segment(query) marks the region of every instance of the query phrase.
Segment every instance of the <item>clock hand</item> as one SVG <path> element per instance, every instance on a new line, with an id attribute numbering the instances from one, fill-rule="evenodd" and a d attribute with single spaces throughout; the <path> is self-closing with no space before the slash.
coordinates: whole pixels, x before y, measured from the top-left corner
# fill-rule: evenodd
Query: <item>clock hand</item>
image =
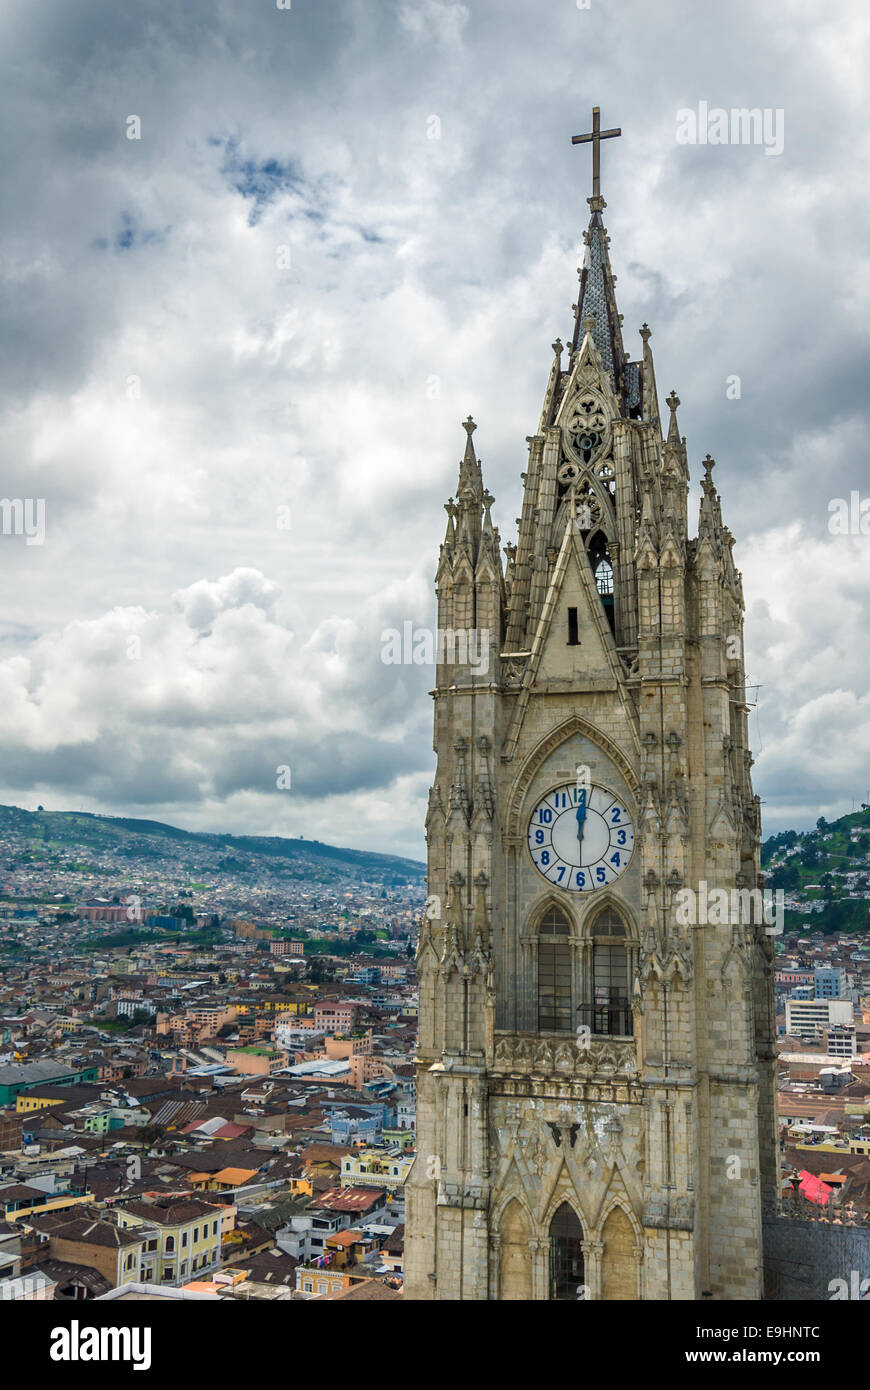
<path id="1" fill-rule="evenodd" d="M 582 842 L 584 833 L 584 824 L 587 812 L 586 801 L 586 791 L 584 789 L 580 791 L 580 797 L 576 812 L 577 828 L 577 836 L 579 841 Z"/>

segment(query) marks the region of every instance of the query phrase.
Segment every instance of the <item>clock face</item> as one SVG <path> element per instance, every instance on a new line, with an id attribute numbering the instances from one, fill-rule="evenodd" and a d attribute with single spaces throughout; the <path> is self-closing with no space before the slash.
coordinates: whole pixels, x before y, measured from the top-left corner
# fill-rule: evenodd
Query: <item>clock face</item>
<path id="1" fill-rule="evenodd" d="M 538 802 L 529 820 L 528 842 L 532 860 L 539 873 L 551 883 L 572 892 L 590 892 L 613 883 L 623 873 L 629 862 L 634 844 L 634 829 L 629 812 L 623 802 L 609 789 L 596 784 L 586 788 L 569 783 L 552 790 Z"/>

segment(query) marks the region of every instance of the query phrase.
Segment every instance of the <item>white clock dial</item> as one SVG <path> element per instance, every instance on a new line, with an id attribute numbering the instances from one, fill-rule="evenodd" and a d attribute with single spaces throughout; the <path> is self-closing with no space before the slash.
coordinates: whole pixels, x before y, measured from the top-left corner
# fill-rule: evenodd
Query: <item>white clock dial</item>
<path id="1" fill-rule="evenodd" d="M 553 789 L 536 804 L 529 821 L 528 844 L 532 860 L 539 873 L 551 883 L 572 892 L 590 892 L 613 883 L 623 873 L 629 862 L 634 844 L 634 829 L 630 814 L 623 801 L 609 789 L 596 784 L 586 789 L 570 783 Z"/>

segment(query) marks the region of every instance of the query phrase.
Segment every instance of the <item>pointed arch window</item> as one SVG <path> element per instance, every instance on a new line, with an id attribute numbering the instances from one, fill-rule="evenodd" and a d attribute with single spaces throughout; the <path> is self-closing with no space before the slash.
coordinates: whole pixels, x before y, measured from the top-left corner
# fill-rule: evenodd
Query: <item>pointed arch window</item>
<path id="1" fill-rule="evenodd" d="M 614 599 L 614 570 L 607 537 L 599 530 L 591 537 L 588 549 L 589 557 L 597 589 L 612 630 L 615 626 Z"/>
<path id="2" fill-rule="evenodd" d="M 551 1300 L 562 1301 L 576 1301 L 581 1298 L 585 1279 L 583 1248 L 583 1230 L 576 1212 L 567 1203 L 563 1203 L 554 1214 L 549 1230 L 550 1257 L 549 1294 Z"/>
<path id="3" fill-rule="evenodd" d="M 538 925 L 538 1032 L 574 1031 L 572 1003 L 572 982 L 573 966 L 570 939 L 571 931 L 569 919 L 558 907 L 552 905 L 547 908 Z"/>
<path id="4" fill-rule="evenodd" d="M 591 931 L 592 942 L 591 999 L 580 1010 L 582 1021 L 588 1024 L 593 1034 L 612 1036 L 630 1036 L 634 1030 L 630 1005 L 631 963 L 627 929 L 621 915 L 613 907 L 604 907 L 593 920 Z"/>
<path id="5" fill-rule="evenodd" d="M 603 597 L 613 594 L 613 570 L 609 560 L 603 556 L 596 566 L 594 573 L 596 584 L 599 594 Z"/>

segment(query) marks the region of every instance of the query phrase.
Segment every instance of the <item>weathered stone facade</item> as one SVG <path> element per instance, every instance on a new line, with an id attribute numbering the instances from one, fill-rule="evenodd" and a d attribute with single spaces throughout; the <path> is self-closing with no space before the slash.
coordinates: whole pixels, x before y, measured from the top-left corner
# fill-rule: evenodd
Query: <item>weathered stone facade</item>
<path id="1" fill-rule="evenodd" d="M 591 214 L 569 355 L 557 341 L 538 432 L 531 439 L 517 544 L 505 546 L 505 567 L 467 420 L 467 441 L 437 571 L 438 629 L 489 633 L 489 664 L 440 660 L 434 690 L 437 769 L 427 816 L 429 895 L 419 946 L 418 1154 L 407 1187 L 406 1296 L 416 1299 L 752 1299 L 762 1293 L 762 1200 L 777 1200 L 772 941 L 758 917 L 722 925 L 684 923 L 677 911 L 680 890 L 757 888 L 760 807 L 751 787 L 742 643 L 743 595 L 707 458 L 697 538 L 688 535 L 688 462 L 673 392 L 664 433 L 646 324 L 640 361 L 630 363 L 623 347 L 600 195 L 589 199 Z M 553 789 L 576 782 L 587 781 L 630 815 L 634 847 L 600 871 L 602 886 L 569 892 L 532 861 L 535 808 Z M 574 854 L 591 854 L 579 811 Z M 567 882 L 590 881 L 569 867 Z"/>

